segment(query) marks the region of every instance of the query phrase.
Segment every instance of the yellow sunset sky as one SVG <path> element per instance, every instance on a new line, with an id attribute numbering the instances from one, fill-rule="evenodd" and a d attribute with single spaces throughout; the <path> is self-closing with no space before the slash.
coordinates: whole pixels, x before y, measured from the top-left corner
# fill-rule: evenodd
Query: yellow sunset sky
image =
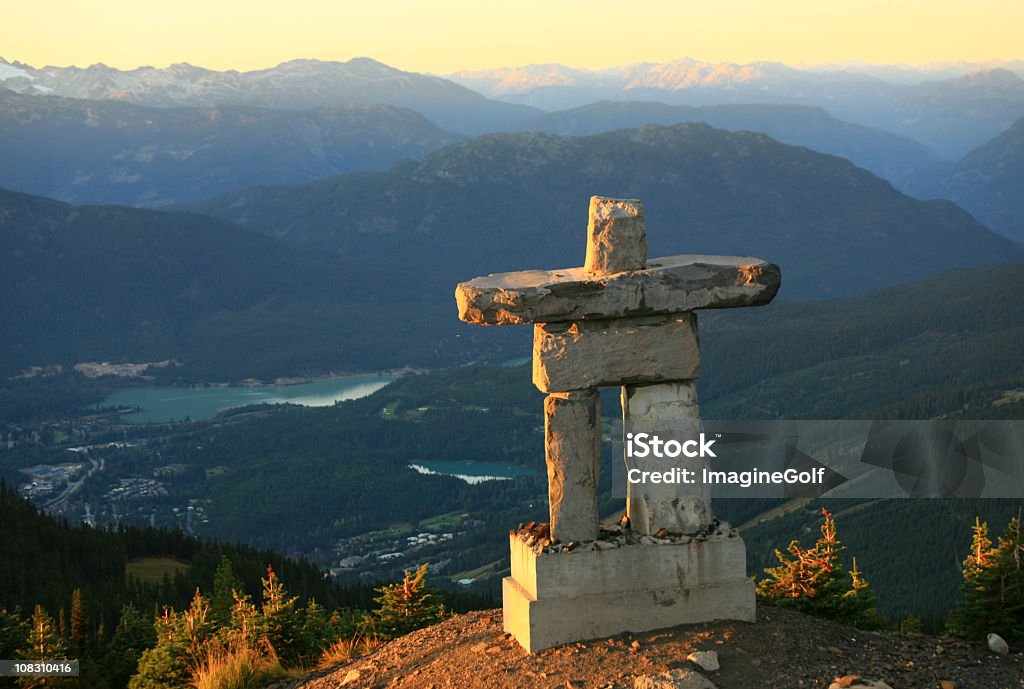
<path id="1" fill-rule="evenodd" d="M 457 0 L 299 0 L 267 2 L 260 0 L 105 0 L 99 3 L 68 0 L 0 0 L 0 56 L 38 66 L 104 63 L 120 68 L 187 62 L 215 69 L 258 69 L 299 57 L 338 61 L 365 55 L 402 69 L 435 73 L 549 62 L 594 68 L 644 61 L 668 61 L 688 56 L 712 62 L 769 60 L 813 64 L 854 59 L 879 63 L 920 63 L 951 60 L 1022 59 L 1024 0 L 891 0 L 683 0 L 612 2 L 605 0 L 521 0 L 515 3 Z"/>

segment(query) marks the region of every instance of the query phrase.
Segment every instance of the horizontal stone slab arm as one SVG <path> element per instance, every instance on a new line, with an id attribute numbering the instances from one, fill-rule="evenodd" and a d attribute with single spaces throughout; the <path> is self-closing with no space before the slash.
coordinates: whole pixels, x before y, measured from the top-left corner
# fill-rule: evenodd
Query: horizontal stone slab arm
<path id="1" fill-rule="evenodd" d="M 456 293 L 460 320 L 476 324 L 491 325 L 562 322 L 588 319 L 606 319 L 675 313 L 705 308 L 724 308 L 765 305 L 773 299 L 781 284 L 781 272 L 778 266 L 757 258 L 693 255 L 680 255 L 648 260 L 646 269 L 599 276 L 588 274 L 581 268 L 546 271 L 539 270 L 492 274 L 459 284 Z"/>

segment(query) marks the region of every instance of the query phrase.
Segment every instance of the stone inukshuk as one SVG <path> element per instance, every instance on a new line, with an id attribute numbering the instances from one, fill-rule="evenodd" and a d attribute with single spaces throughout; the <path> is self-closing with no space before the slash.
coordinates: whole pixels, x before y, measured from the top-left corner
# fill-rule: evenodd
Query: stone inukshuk
<path id="1" fill-rule="evenodd" d="M 551 271 L 525 271 L 480 277 L 457 286 L 456 295 L 461 320 L 484 325 L 534 324 L 533 383 L 548 396 L 545 402 L 546 459 L 549 479 L 550 539 L 561 544 L 598 539 L 597 487 L 601 447 L 599 386 L 621 386 L 624 430 L 683 441 L 697 438 L 702 430 L 694 382 L 699 373 L 700 359 L 695 309 L 753 306 L 769 303 L 778 290 L 781 280 L 778 266 L 750 257 L 679 255 L 648 261 L 643 208 L 639 200 L 591 197 L 585 267 Z M 645 534 L 693 534 L 710 526 L 712 519 L 709 491 L 702 483 L 646 483 L 628 483 L 626 511 L 633 530 Z M 705 459 L 681 457 L 670 465 L 665 458 L 627 459 L 628 467 L 661 472 L 675 468 L 700 472 Z M 519 639 L 528 648 L 544 647 L 556 639 L 571 639 L 575 631 L 562 629 L 540 642 Z M 741 619 L 752 615 L 753 591 L 749 590 L 750 612 L 740 612 Z M 513 575 L 518 571 L 513 543 Z"/>

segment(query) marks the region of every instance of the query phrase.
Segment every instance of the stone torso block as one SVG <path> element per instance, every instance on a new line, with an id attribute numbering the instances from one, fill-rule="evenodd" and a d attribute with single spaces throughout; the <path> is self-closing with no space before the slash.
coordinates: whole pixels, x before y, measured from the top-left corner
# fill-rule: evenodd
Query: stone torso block
<path id="1" fill-rule="evenodd" d="M 533 382 L 541 392 L 560 392 L 605 386 L 690 380 L 699 376 L 700 359 L 696 316 L 692 312 L 672 315 L 610 320 L 593 320 L 568 323 L 538 324 L 534 326 Z"/>

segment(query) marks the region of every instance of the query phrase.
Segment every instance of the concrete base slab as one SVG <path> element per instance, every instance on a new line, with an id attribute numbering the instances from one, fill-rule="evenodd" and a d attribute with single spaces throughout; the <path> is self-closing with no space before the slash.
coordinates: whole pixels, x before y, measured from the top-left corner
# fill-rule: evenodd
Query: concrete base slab
<path id="1" fill-rule="evenodd" d="M 589 550 L 536 554 L 513 535 L 512 576 L 503 579 L 504 628 L 529 652 L 583 640 L 723 619 L 755 621 L 755 587 L 745 574 L 744 545 L 735 532 L 703 541 L 649 545 L 628 545 L 608 550 Z M 582 572 L 592 573 L 575 587 L 566 585 Z"/>

